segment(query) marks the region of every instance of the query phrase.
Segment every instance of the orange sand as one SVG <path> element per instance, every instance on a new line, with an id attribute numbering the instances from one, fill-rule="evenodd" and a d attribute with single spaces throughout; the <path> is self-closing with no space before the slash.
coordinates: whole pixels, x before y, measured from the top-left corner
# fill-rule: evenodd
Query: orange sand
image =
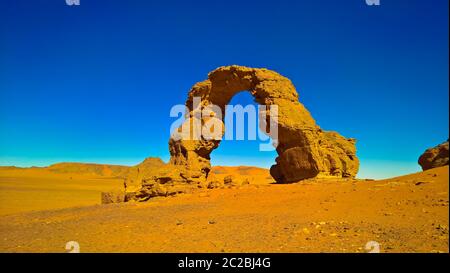
<path id="1" fill-rule="evenodd" d="M 414 174 L 380 181 L 310 180 L 295 184 L 282 185 L 268 184 L 267 170 L 260 171 L 248 170 L 254 178 L 252 185 L 230 189 L 217 189 L 165 198 L 156 198 L 144 203 L 134 203 L 99 205 L 100 191 L 121 186 L 121 180 L 116 178 L 96 178 L 70 177 L 52 174 L 42 177 L 23 171 L 14 174 L 3 169 L 0 173 L 1 214 L 8 214 L 23 211 L 60 208 L 69 206 L 90 205 L 82 207 L 20 213 L 0 216 L 0 252 L 64 252 L 66 241 L 78 241 L 82 252 L 366 252 L 365 247 L 368 240 L 380 243 L 380 252 L 448 252 L 449 196 L 448 166 Z M 218 170 L 218 176 L 228 172 L 244 175 L 240 169 Z"/>

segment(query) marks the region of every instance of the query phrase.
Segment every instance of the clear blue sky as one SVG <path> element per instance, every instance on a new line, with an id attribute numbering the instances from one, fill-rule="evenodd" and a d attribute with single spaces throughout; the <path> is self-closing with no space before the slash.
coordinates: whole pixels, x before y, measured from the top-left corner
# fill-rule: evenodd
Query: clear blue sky
<path id="1" fill-rule="evenodd" d="M 448 80 L 448 0 L 381 0 L 381 6 L 367 6 L 364 0 L 267 1 L 263 0 L 233 1 L 203 1 L 81 0 L 80 7 L 67 6 L 64 0 L 1 0 L 0 17 L 0 165 L 42 166 L 61 161 L 97 162 L 133 165 L 152 155 L 168 160 L 168 141 L 170 124 L 176 119 L 169 116 L 169 110 L 175 104 L 184 103 L 188 91 L 195 82 L 205 79 L 208 72 L 219 66 L 235 64 L 273 69 L 290 78 L 298 89 L 300 100 L 310 111 L 320 126 L 327 130 L 336 130 L 345 136 L 357 138 L 358 155 L 361 160 L 360 177 L 385 177 L 418 171 L 417 159 L 426 148 L 440 143 L 448 138 L 449 91 Z M 258 153 L 258 142 L 224 141 L 212 155 L 213 164 L 270 166 L 274 162 L 275 153 Z M 243 93 L 233 98 L 233 103 L 251 103 L 251 97 Z"/>

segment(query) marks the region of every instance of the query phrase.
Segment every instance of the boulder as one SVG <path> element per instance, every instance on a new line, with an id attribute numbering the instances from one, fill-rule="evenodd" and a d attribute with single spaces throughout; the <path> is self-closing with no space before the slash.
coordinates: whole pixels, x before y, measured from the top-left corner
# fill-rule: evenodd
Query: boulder
<path id="1" fill-rule="evenodd" d="M 223 188 L 224 186 L 224 184 L 217 180 L 213 180 L 209 182 L 207 187 L 208 189 Z"/>
<path id="2" fill-rule="evenodd" d="M 125 202 L 125 192 L 119 190 L 117 191 L 101 192 L 101 204 L 105 204 L 118 203 Z"/>
<path id="3" fill-rule="evenodd" d="M 131 190 L 127 190 L 131 200 L 144 201 L 148 200 L 149 198 L 161 196 L 171 196 L 182 193 L 189 193 L 200 188 L 206 188 L 206 181 L 201 181 L 189 179 L 184 176 L 186 170 L 182 167 L 171 164 L 167 164 L 163 163 L 163 165 L 158 165 L 157 167 L 147 164 L 142 171 L 141 168 L 139 172 L 130 174 L 126 181 L 133 181 L 133 183 L 140 182 L 137 191 L 135 187 Z M 136 190 L 133 195 L 132 192 L 133 190 Z"/>
<path id="4" fill-rule="evenodd" d="M 447 141 L 435 147 L 427 149 L 419 158 L 418 162 L 424 171 L 430 169 L 447 165 L 449 165 L 449 142 L 447 139 Z"/>

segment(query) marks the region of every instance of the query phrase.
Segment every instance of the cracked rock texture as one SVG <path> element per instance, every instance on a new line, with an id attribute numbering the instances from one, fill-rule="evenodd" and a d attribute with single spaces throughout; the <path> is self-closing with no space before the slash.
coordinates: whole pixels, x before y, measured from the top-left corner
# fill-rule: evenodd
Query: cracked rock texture
<path id="1" fill-rule="evenodd" d="M 447 141 L 435 147 L 427 149 L 420 157 L 418 161 L 419 165 L 421 166 L 424 171 L 430 169 L 447 165 L 449 165 L 449 142 L 447 139 Z"/>

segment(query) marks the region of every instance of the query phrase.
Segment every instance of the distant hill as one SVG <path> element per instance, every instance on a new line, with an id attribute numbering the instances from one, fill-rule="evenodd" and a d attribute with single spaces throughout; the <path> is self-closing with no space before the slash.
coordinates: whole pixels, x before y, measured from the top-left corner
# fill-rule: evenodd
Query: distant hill
<path id="1" fill-rule="evenodd" d="M 101 178 L 105 177 L 112 178 L 120 178 L 125 177 L 130 167 L 117 165 L 82 163 L 59 163 L 46 167 L 32 167 L 26 168 L 10 166 L 0 166 L 0 176 L 38 176 L 43 177 L 60 176 L 64 176 L 68 177 L 73 176 L 78 176 L 95 178 L 96 177 Z"/>
<path id="2" fill-rule="evenodd" d="M 239 182 L 246 180 L 252 184 L 266 184 L 274 182 L 274 179 L 272 178 L 268 169 L 250 166 L 213 166 L 209 175 L 209 179 L 222 181 L 225 177 L 230 175 L 237 177 Z"/>
<path id="3" fill-rule="evenodd" d="M 0 174 L 23 175 L 34 175 L 39 174 L 47 176 L 54 174 L 73 176 L 105 177 L 114 178 L 125 178 L 130 172 L 134 172 L 139 169 L 148 170 L 159 168 L 165 164 L 160 158 L 150 157 L 135 166 L 112 165 L 106 164 L 86 163 L 68 162 L 58 163 L 45 167 L 34 167 L 26 168 L 11 166 L 0 166 Z M 213 166 L 210 175 L 222 178 L 228 175 L 249 176 L 267 179 L 271 179 L 268 169 L 249 166 Z"/>
<path id="4" fill-rule="evenodd" d="M 217 174 L 224 174 L 232 172 L 233 173 L 243 175 L 252 175 L 256 174 L 258 175 L 265 174 L 269 175 L 269 171 L 268 169 L 250 166 L 213 166 L 211 170 L 212 173 Z"/>
<path id="5" fill-rule="evenodd" d="M 83 163 L 58 163 L 45 168 L 51 172 L 66 174 L 81 174 L 102 176 L 109 177 L 124 177 L 127 173 L 130 167 L 127 166 L 115 165 L 99 164 Z"/>

